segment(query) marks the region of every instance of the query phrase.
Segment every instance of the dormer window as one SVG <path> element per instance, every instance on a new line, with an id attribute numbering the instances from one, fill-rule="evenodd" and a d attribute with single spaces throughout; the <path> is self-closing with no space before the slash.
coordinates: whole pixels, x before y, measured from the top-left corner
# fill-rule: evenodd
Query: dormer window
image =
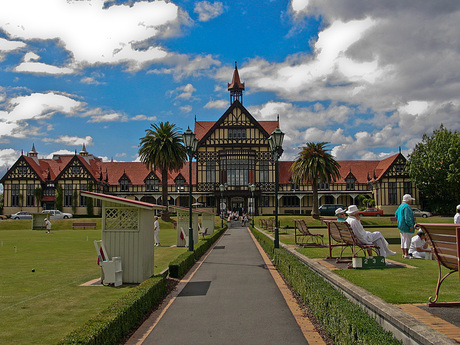
<path id="1" fill-rule="evenodd" d="M 185 185 L 185 180 L 182 178 L 178 178 L 175 180 L 176 186 L 176 191 L 179 192 L 183 192 L 185 190 L 184 183 Z"/>
<path id="2" fill-rule="evenodd" d="M 150 192 L 159 191 L 159 180 L 157 179 L 149 179 L 145 181 L 146 187 L 146 191 Z"/>
<path id="3" fill-rule="evenodd" d="M 295 191 L 300 189 L 298 184 L 295 183 L 292 179 L 291 177 L 289 181 L 291 184 L 291 191 Z"/>
<path id="4" fill-rule="evenodd" d="M 128 192 L 129 190 L 129 179 L 125 177 L 121 179 L 120 178 L 119 184 L 120 182 L 120 191 L 124 192 Z"/>
<path id="5" fill-rule="evenodd" d="M 355 190 L 355 186 L 356 180 L 354 177 L 347 177 L 346 180 L 346 190 Z"/>
<path id="6" fill-rule="evenodd" d="M 327 182 L 322 182 L 319 178 L 318 181 L 318 190 L 329 190 L 329 183 Z"/>

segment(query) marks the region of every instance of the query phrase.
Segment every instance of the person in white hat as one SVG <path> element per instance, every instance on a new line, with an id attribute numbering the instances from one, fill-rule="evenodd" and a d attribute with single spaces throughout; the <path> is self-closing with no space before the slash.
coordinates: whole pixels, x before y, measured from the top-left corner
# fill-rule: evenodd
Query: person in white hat
<path id="1" fill-rule="evenodd" d="M 338 208 L 337 210 L 336 208 L 335 214 L 337 217 L 337 221 L 346 221 L 346 210 L 342 209 L 343 208 Z"/>
<path id="2" fill-rule="evenodd" d="M 360 221 L 359 210 L 356 205 L 350 205 L 345 213 L 349 216 L 346 221 L 350 224 L 354 234 L 361 243 L 366 244 L 374 244 L 379 247 L 378 251 L 380 256 L 386 257 L 396 255 L 396 252 L 389 250 L 388 243 L 380 232 L 373 232 L 365 231 Z"/>
<path id="3" fill-rule="evenodd" d="M 426 235 L 423 230 L 420 229 L 415 236 L 413 236 L 411 240 L 411 244 L 409 250 L 409 254 L 411 258 L 415 258 L 424 259 L 425 257 L 425 253 L 428 252 L 432 252 L 432 248 L 428 248 L 428 246 L 426 242 Z"/>
<path id="4" fill-rule="evenodd" d="M 457 205 L 456 209 L 456 213 L 454 217 L 454 224 L 460 224 L 460 204 L 458 205 Z"/>
<path id="5" fill-rule="evenodd" d="M 411 258 L 409 254 L 409 249 L 411 242 L 412 235 L 415 231 L 415 222 L 413 212 L 411 206 L 412 200 L 416 200 L 409 194 L 405 194 L 401 203 L 395 213 L 395 216 L 397 219 L 398 228 L 400 232 L 401 242 L 401 246 L 403 254 L 403 258 Z"/>

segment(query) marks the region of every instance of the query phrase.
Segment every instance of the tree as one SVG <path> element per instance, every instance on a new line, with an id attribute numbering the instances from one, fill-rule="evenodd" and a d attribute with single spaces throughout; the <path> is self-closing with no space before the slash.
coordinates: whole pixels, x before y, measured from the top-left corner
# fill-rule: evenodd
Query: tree
<path id="1" fill-rule="evenodd" d="M 290 169 L 293 181 L 297 184 L 306 183 L 311 183 L 313 192 L 313 206 L 311 215 L 315 218 L 319 218 L 318 201 L 318 183 L 330 182 L 339 178 L 340 176 L 340 165 L 326 149 L 327 142 L 321 142 L 317 143 L 311 142 L 307 142 L 305 147 L 303 147 L 296 160 L 291 166 Z"/>
<path id="2" fill-rule="evenodd" d="M 56 209 L 62 211 L 63 209 L 63 190 L 61 185 L 57 184 L 56 187 L 56 197 L 55 199 Z"/>
<path id="3" fill-rule="evenodd" d="M 86 202 L 87 214 L 89 217 L 93 217 L 94 213 L 93 203 L 93 199 L 88 197 L 87 199 L 86 197 Z M 88 191 L 91 192 L 93 191 L 93 185 L 92 181 L 89 181 L 88 184 Z"/>
<path id="4" fill-rule="evenodd" d="M 36 199 L 37 207 L 37 211 L 38 213 L 40 206 L 41 208 L 41 204 L 43 196 L 43 189 L 40 187 L 36 187 L 34 191 L 34 195 Z"/>
<path id="5" fill-rule="evenodd" d="M 460 133 L 456 131 L 452 132 L 441 125 L 438 130 L 434 130 L 431 137 L 424 134 L 421 142 L 416 145 L 413 152 L 409 156 L 408 169 L 410 177 L 415 183 L 424 199 L 426 205 L 432 213 L 445 214 L 452 214 L 459 200 L 460 190 Z"/>
<path id="6" fill-rule="evenodd" d="M 161 172 L 162 194 L 162 202 L 166 209 L 162 214 L 162 220 L 169 220 L 168 201 L 168 172 L 173 171 L 177 171 L 182 168 L 186 159 L 186 151 L 183 145 L 182 134 L 175 124 L 161 122 L 158 124 L 151 124 L 151 128 L 146 130 L 146 136 L 140 139 L 139 149 L 138 153 L 141 161 L 146 165 L 148 169 L 159 169 Z"/>

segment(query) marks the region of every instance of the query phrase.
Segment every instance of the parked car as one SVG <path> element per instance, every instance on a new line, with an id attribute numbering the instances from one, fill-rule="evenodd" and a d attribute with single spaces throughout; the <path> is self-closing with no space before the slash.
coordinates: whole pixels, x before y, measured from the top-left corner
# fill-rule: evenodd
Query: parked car
<path id="1" fill-rule="evenodd" d="M 73 215 L 69 213 L 65 213 L 58 210 L 43 210 L 42 213 L 46 213 L 50 214 L 50 219 L 65 219 L 72 218 L 73 216 Z"/>
<path id="2" fill-rule="evenodd" d="M 4 220 L 8 218 L 6 215 L 0 215 L 0 220 Z"/>
<path id="3" fill-rule="evenodd" d="M 11 214 L 10 218 L 15 220 L 28 219 L 32 219 L 32 214 L 26 211 L 20 211 L 13 214 Z"/>
<path id="4" fill-rule="evenodd" d="M 375 216 L 380 217 L 378 216 L 383 216 L 383 210 L 375 208 L 367 208 L 366 210 L 362 211 L 359 212 L 360 215 L 365 216 Z"/>
<path id="5" fill-rule="evenodd" d="M 414 217 L 421 217 L 425 218 L 433 216 L 432 215 L 431 213 L 427 211 L 423 211 L 419 209 L 415 208 L 412 208 L 413 214 L 414 212 Z"/>
<path id="6" fill-rule="evenodd" d="M 345 209 L 345 206 L 342 204 L 324 204 L 319 207 L 319 211 L 321 216 L 335 216 L 335 210 L 339 208 Z"/>

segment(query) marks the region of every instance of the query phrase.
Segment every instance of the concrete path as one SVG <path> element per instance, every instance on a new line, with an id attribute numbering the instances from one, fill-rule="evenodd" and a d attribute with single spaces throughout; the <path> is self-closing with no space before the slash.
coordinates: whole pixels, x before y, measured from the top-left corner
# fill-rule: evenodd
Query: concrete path
<path id="1" fill-rule="evenodd" d="M 126 345 L 171 344 L 279 344 L 308 344 L 304 330 L 301 329 L 270 272 L 270 262 L 264 260 L 247 228 L 239 227 L 231 227 L 215 245 L 204 260 L 194 267 L 179 285 L 175 295 L 169 298 L 165 306 L 151 316 L 128 341 Z M 318 334 L 312 343 L 322 343 Z"/>

